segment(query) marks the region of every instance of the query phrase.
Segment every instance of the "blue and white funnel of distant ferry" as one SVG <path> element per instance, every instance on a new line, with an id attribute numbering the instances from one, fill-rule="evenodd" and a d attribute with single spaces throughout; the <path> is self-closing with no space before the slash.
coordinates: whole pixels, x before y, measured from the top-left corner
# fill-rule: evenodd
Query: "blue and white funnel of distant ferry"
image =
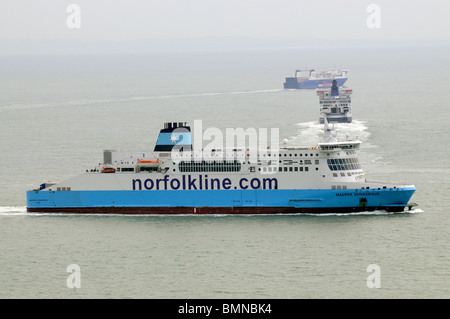
<path id="1" fill-rule="evenodd" d="M 339 89 L 337 83 L 337 81 L 335 80 L 332 81 L 331 92 L 331 96 L 339 96 Z"/>

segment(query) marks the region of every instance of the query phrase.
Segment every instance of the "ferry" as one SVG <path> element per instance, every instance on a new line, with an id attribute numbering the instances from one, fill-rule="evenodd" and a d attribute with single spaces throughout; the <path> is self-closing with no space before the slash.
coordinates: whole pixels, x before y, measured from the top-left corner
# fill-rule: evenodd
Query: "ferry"
<path id="1" fill-rule="evenodd" d="M 333 80 L 336 80 L 338 86 L 343 86 L 348 78 L 348 70 L 337 70 L 337 69 L 326 71 L 317 72 L 313 69 L 308 70 L 296 70 L 294 77 L 286 77 L 284 84 L 284 89 L 314 89 L 331 87 Z"/>
<path id="2" fill-rule="evenodd" d="M 52 213 L 100 214 L 297 214 L 352 213 L 365 211 L 384 210 L 390 212 L 402 212 L 415 191 L 415 186 L 389 182 L 376 182 L 367 180 L 357 154 L 362 141 L 349 139 L 339 140 L 334 129 L 330 128 L 325 116 L 323 140 L 312 147 L 292 147 L 285 145 L 273 150 L 262 150 L 252 153 L 247 147 L 242 148 L 193 152 L 191 129 L 185 122 L 164 123 L 152 152 L 122 152 L 114 150 L 104 150 L 102 162 L 79 175 L 60 182 L 46 182 L 27 192 L 27 212 Z"/>
<path id="3" fill-rule="evenodd" d="M 350 96 L 352 93 L 352 89 L 346 88 L 339 88 L 336 80 L 333 80 L 331 88 L 327 89 L 320 89 L 316 91 L 316 92 L 319 97 L 320 109 L 320 114 L 319 121 L 322 125 L 324 122 L 324 114 L 326 114 L 328 122 L 348 123 L 352 122 L 352 115 L 351 100 Z"/>

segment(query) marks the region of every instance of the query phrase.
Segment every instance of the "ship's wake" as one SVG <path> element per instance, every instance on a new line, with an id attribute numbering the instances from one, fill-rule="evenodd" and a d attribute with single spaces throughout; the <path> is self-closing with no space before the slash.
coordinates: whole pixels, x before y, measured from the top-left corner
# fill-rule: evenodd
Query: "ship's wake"
<path id="1" fill-rule="evenodd" d="M 30 104 L 20 104 L 20 103 L 4 105 L 0 105 L 0 111 L 6 111 L 14 109 L 51 108 L 65 106 L 78 106 L 102 104 L 116 103 L 131 102 L 153 100 L 158 100 L 201 97 L 220 96 L 232 95 L 255 94 L 260 94 L 273 93 L 283 91 L 283 89 L 264 89 L 260 90 L 237 91 L 221 92 L 209 92 L 187 93 L 160 95 L 135 96 L 131 96 L 108 98 L 83 98 L 75 100 L 55 102 Z"/>
<path id="2" fill-rule="evenodd" d="M 296 145 L 302 145 L 302 146 L 314 144 L 321 142 L 324 134 L 324 125 L 319 123 L 319 121 L 310 121 L 310 122 L 297 123 L 297 134 L 288 138 L 289 144 Z M 351 139 L 357 139 L 362 141 L 366 141 L 370 135 L 365 121 L 354 120 L 350 123 L 338 123 L 334 124 L 338 139 L 345 139 L 347 135 Z M 371 145 L 365 142 L 363 147 L 371 147 Z M 329 125 L 333 128 L 333 123 Z"/>
<path id="3" fill-rule="evenodd" d="M 22 215 L 26 214 L 26 206 L 0 206 L 0 216 L 17 215 Z"/>
<path id="4" fill-rule="evenodd" d="M 414 214 L 425 212 L 416 206 L 410 210 L 406 209 L 401 212 L 390 212 L 383 210 L 341 213 L 320 213 L 316 214 L 312 213 L 272 214 L 245 214 L 241 215 L 231 214 L 178 214 L 173 215 L 163 214 L 144 214 L 140 215 L 128 214 L 99 214 L 95 213 L 89 214 L 84 213 L 82 214 L 71 213 L 70 216 L 116 216 L 139 217 L 151 216 L 162 217 L 173 217 L 182 216 L 186 217 L 191 216 L 196 218 L 199 217 L 227 217 L 231 216 L 236 217 L 236 216 L 251 217 L 257 216 L 261 217 L 266 216 L 316 216 L 320 217 L 335 216 L 368 216 L 391 215 Z M 32 216 L 66 216 L 66 213 L 27 213 L 26 206 L 0 206 L 0 216 L 25 216 L 23 215 Z"/>
<path id="5" fill-rule="evenodd" d="M 424 211 L 417 207 L 410 210 L 406 209 L 404 211 L 398 212 L 389 212 L 385 210 L 364 211 L 360 212 L 338 213 L 331 213 L 309 214 L 300 214 L 302 215 L 317 216 L 321 217 L 328 216 L 369 216 L 390 215 L 395 215 L 414 214 L 423 213 Z"/>

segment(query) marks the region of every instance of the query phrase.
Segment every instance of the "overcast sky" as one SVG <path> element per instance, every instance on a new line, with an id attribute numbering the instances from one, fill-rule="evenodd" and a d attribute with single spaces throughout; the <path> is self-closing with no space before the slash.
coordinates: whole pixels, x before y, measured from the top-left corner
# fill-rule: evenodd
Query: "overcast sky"
<path id="1" fill-rule="evenodd" d="M 427 39 L 431 40 L 450 39 L 450 0 L 286 0 L 45 0 L 0 0 L 0 40 L 15 39 L 73 39 L 93 41 L 112 41 L 168 38 L 173 39 L 199 37 L 222 37 L 245 36 L 264 38 L 269 37 L 287 37 L 391 39 Z M 77 4 L 80 8 L 81 28 L 70 29 L 66 23 L 68 17 L 67 8 L 70 4 Z M 369 4 L 377 4 L 380 9 L 380 28 L 369 28 L 366 22 L 371 13 L 366 11 Z"/>

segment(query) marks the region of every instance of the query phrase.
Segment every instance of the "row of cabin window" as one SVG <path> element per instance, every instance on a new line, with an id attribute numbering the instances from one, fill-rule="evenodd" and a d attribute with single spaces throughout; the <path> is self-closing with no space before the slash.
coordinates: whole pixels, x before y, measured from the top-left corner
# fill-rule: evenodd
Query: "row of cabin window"
<path id="1" fill-rule="evenodd" d="M 324 150 L 332 150 L 338 148 L 345 150 L 343 149 L 355 149 L 359 146 L 352 144 L 347 144 L 343 145 L 325 145 L 321 146 L 321 149 Z M 330 155 L 329 153 L 328 156 Z M 349 154 L 348 152 L 347 154 Z"/>
<path id="2" fill-rule="evenodd" d="M 232 162 L 228 162 L 224 161 L 225 162 L 181 162 L 178 166 L 179 172 L 237 172 L 241 170 L 241 163 L 236 161 Z"/>
<path id="3" fill-rule="evenodd" d="M 294 156 L 295 157 L 300 156 L 300 157 L 304 156 L 306 157 L 311 156 L 312 158 L 315 154 L 315 156 L 319 156 L 319 154 L 317 152 L 316 154 L 310 153 L 293 153 L 284 153 L 283 155 L 279 153 L 278 152 L 278 157 L 283 157 L 281 156 L 287 157 L 289 155 L 290 157 Z M 271 153 L 269 151 L 267 154 L 265 153 L 262 154 L 263 157 L 267 157 L 266 156 L 270 157 L 271 155 Z M 276 157 L 276 154 L 274 154 L 274 157 Z M 213 154 L 215 153 L 210 153 Z M 231 157 L 233 157 L 232 155 Z M 259 157 L 261 157 L 260 155 Z"/>
<path id="4" fill-rule="evenodd" d="M 312 163 L 312 161 L 310 160 L 304 160 L 304 163 L 303 160 L 299 160 L 299 165 L 311 165 Z M 284 160 L 285 162 L 285 165 L 292 165 L 292 160 Z M 319 164 L 319 160 L 315 160 L 315 164 L 317 165 Z M 282 161 L 279 161 L 279 163 L 282 163 Z M 286 161 L 290 162 L 291 163 L 287 163 Z"/>
<path id="5" fill-rule="evenodd" d="M 339 106 L 343 107 L 343 106 L 347 107 L 350 105 L 346 103 L 341 103 L 339 104 L 323 104 L 323 107 Z"/>
<path id="6" fill-rule="evenodd" d="M 299 153 L 301 154 L 294 153 L 295 158 L 297 155 L 301 157 L 304 155 L 306 157 L 309 155 L 306 152 L 305 154 Z M 310 153 L 309 156 L 313 157 L 314 155 L 313 153 Z M 287 155 L 285 152 L 284 157 L 287 157 Z M 314 154 L 317 156 L 319 156 L 319 154 L 318 153 Z M 289 153 L 289 156 L 292 156 L 292 153 Z M 279 154 L 279 157 L 281 157 L 281 154 Z M 265 157 L 265 154 L 264 155 Z M 270 157 L 270 154 L 269 155 Z"/>
<path id="7" fill-rule="evenodd" d="M 278 170 L 280 172 L 285 171 L 283 172 L 291 171 L 289 172 L 296 171 L 301 171 L 299 172 L 305 171 L 309 171 L 309 168 L 307 167 L 279 167 Z M 318 170 L 318 168 L 315 169 Z"/>
<path id="8" fill-rule="evenodd" d="M 305 171 L 309 171 L 309 168 L 307 167 L 300 167 L 294 166 L 296 167 L 290 166 L 292 167 L 278 167 L 278 173 L 279 172 L 294 172 L 292 171 L 296 172 L 300 171 L 301 172 Z M 275 167 L 269 167 L 271 166 L 267 167 L 258 168 L 259 171 L 268 172 L 276 172 L 277 170 L 277 168 Z M 251 166 L 250 171 L 251 172 L 255 172 L 255 168 Z M 318 170 L 318 168 L 315 169 Z"/>
<path id="9" fill-rule="evenodd" d="M 331 189 L 347 189 L 347 186 L 345 185 L 339 186 L 341 185 L 336 185 L 338 186 L 332 186 Z"/>
<path id="10" fill-rule="evenodd" d="M 347 176 L 352 177 L 350 176 L 354 175 L 360 175 L 360 173 L 356 172 L 347 172 Z M 341 172 L 340 171 L 340 176 L 343 177 L 345 177 L 346 175 L 345 173 Z M 333 173 L 333 177 L 338 177 L 338 173 Z"/>
<path id="11" fill-rule="evenodd" d="M 289 167 L 278 167 L 278 171 L 280 172 L 291 172 L 295 171 L 296 172 L 300 171 L 301 172 L 305 171 L 309 171 L 309 167 L 296 167 L 298 166 L 292 167 L 293 166 Z M 200 168 L 179 168 L 181 172 L 230 172 L 230 170 L 219 171 L 207 170 L 200 170 Z M 277 167 L 272 167 L 268 166 L 270 167 L 262 167 L 262 171 L 265 172 L 275 172 L 277 171 Z M 255 168 L 251 166 L 250 170 L 251 172 L 255 172 Z M 261 168 L 258 168 L 259 171 L 261 171 Z M 315 169 L 318 170 L 318 168 Z"/>

